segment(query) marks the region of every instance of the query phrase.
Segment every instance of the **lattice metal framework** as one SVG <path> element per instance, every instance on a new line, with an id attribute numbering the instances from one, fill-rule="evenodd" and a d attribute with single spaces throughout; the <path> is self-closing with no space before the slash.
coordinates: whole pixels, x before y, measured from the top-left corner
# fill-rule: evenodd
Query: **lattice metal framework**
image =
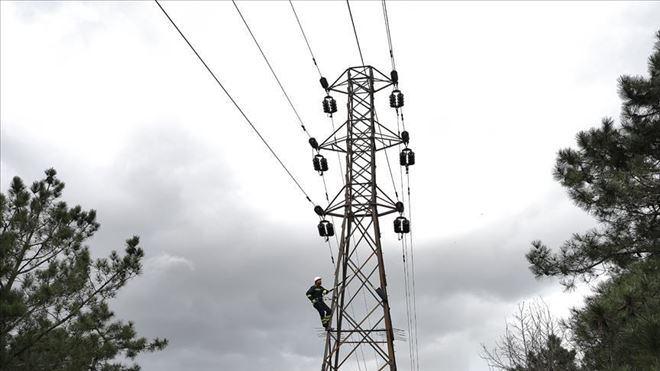
<path id="1" fill-rule="evenodd" d="M 346 153 L 346 173 L 344 186 L 325 209 L 325 214 L 342 218 L 341 238 L 335 274 L 335 280 L 331 306 L 333 310 L 332 329 L 326 333 L 326 337 L 322 371 L 334 371 L 349 367 L 351 357 L 357 352 L 373 354 L 378 370 L 397 370 L 394 349 L 394 335 L 387 296 L 387 286 L 381 245 L 379 217 L 396 211 L 396 203 L 379 188 L 376 181 L 376 152 L 402 143 L 400 136 L 377 122 L 374 104 L 375 93 L 393 84 L 389 78 L 370 65 L 348 68 L 328 89 L 348 95 L 348 119 L 320 145 L 321 149 Z"/>

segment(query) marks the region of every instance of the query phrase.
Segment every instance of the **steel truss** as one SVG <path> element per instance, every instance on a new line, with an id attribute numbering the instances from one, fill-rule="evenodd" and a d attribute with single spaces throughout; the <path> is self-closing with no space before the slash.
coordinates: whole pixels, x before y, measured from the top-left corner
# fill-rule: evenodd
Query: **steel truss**
<path id="1" fill-rule="evenodd" d="M 400 136 L 377 122 L 374 104 L 374 93 L 394 84 L 389 78 L 370 65 L 348 68 L 328 89 L 348 95 L 348 120 L 319 146 L 322 149 L 346 153 L 346 166 L 345 185 L 325 209 L 324 213 L 342 218 L 341 238 L 336 268 L 332 301 L 332 327 L 326 334 L 322 371 L 336 371 L 351 364 L 350 359 L 357 351 L 373 353 L 378 370 L 396 371 L 394 336 L 388 301 L 385 271 L 381 247 L 379 217 L 396 211 L 396 203 L 378 187 L 376 181 L 376 152 L 402 143 Z"/>

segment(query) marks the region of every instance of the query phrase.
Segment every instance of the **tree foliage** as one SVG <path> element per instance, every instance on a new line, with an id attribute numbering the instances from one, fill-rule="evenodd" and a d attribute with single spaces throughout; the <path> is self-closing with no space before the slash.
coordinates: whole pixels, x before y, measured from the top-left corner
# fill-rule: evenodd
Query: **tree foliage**
<path id="1" fill-rule="evenodd" d="M 116 358 L 134 359 L 140 352 L 164 349 L 168 341 L 159 339 L 149 340 L 137 336 L 132 323 L 114 320 L 107 302 L 132 278 L 140 273 L 143 254 L 138 237 L 127 239 L 123 256 L 114 251 L 106 258 L 93 259 L 88 248 L 83 243 L 99 229 L 94 210 L 85 211 L 80 206 L 70 207 L 60 199 L 65 185 L 57 178 L 55 169 L 45 171 L 45 178 L 35 182 L 28 188 L 19 177 L 14 177 L 6 194 L 0 194 L 0 347 L 0 370 L 139 370 L 139 366 L 124 364 Z"/>
<path id="2" fill-rule="evenodd" d="M 506 371 L 577 371 L 576 358 L 576 352 L 563 347 L 564 330 L 551 315 L 547 306 L 541 300 L 526 305 L 524 302 L 518 306 L 518 310 L 514 315 L 513 320 L 506 323 L 505 333 L 491 350 L 482 345 L 482 358 L 486 360 L 490 367 Z"/>
<path id="3" fill-rule="evenodd" d="M 559 276 L 566 287 L 572 287 L 578 279 L 589 280 L 601 274 L 606 273 L 593 295 L 587 298 L 584 308 L 573 310 L 566 324 L 570 330 L 584 370 L 613 371 L 660 370 L 660 95 L 660 32 L 658 32 L 654 52 L 649 59 L 649 77 L 624 76 L 619 79 L 619 92 L 623 101 L 620 128 L 610 119 L 604 119 L 600 128 L 578 133 L 577 139 L 578 149 L 564 149 L 559 152 L 554 172 L 555 178 L 564 186 L 577 205 L 593 215 L 599 223 L 599 227 L 582 234 L 576 234 L 562 245 L 558 253 L 554 253 L 539 241 L 535 241 L 527 256 L 532 272 L 537 276 Z"/>
<path id="4" fill-rule="evenodd" d="M 616 274 L 625 270 L 632 264 L 660 254 L 660 250 L 660 31 L 654 52 L 649 59 L 649 77 L 633 76 L 622 76 L 619 82 L 619 92 L 623 102 L 620 127 L 615 127 L 613 120 L 605 118 L 600 128 L 581 132 L 577 136 L 578 149 L 560 149 L 554 172 L 555 179 L 568 189 L 568 193 L 577 205 L 594 216 L 599 223 L 599 227 L 581 234 L 576 234 L 562 245 L 559 253 L 554 253 L 539 241 L 535 241 L 527 256 L 534 274 L 538 276 L 560 276 L 567 287 L 573 286 L 577 277 L 587 280 L 606 272 Z"/>
<path id="5" fill-rule="evenodd" d="M 586 305 L 581 309 L 573 309 L 568 325 L 573 331 L 576 344 L 582 352 L 585 368 L 589 370 L 660 370 L 660 264 L 656 258 L 633 264 L 629 271 L 599 285 L 594 295 L 586 299 Z"/>

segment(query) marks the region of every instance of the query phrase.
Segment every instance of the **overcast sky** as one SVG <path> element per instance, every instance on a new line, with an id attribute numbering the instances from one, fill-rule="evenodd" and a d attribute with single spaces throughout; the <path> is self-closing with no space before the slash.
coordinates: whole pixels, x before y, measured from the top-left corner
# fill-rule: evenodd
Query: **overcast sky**
<path id="1" fill-rule="evenodd" d="M 101 229 L 89 243 L 97 257 L 122 247 L 124 239 L 139 234 L 146 252 L 144 274 L 129 283 L 112 305 L 119 318 L 134 320 L 140 335 L 167 337 L 171 343 L 165 351 L 137 358 L 145 371 L 204 370 L 318 370 L 324 341 L 317 336 L 318 316 L 303 294 L 316 274 L 330 282 L 333 270 L 327 247 L 315 232 L 318 217 L 153 2 L 1 2 L 0 7 L 1 188 L 4 193 L 14 174 L 30 182 L 53 166 L 67 185 L 64 200 L 97 210 Z M 406 122 L 418 163 L 410 170 L 414 219 L 420 370 L 487 370 L 487 364 L 479 358 L 480 343 L 493 344 L 518 303 L 542 296 L 558 317 L 580 302 L 585 289 L 565 294 L 555 280 L 534 280 L 523 257 L 534 238 L 556 246 L 576 232 L 595 226 L 592 218 L 574 206 L 551 175 L 556 151 L 573 144 L 577 132 L 597 125 L 604 116 L 618 118 L 617 78 L 623 74 L 644 74 L 660 19 L 660 2 L 632 2 L 389 2 L 388 7 L 400 86 L 406 97 Z M 317 204 L 324 199 L 321 178 L 312 170 L 310 149 L 294 115 L 230 2 L 165 2 L 164 6 Z M 321 140 L 332 131 L 319 105 L 324 93 L 288 2 L 238 2 L 310 132 Z M 332 81 L 349 67 L 360 63 L 345 2 L 297 2 L 296 7 L 323 74 Z M 351 2 L 365 62 L 387 73 L 390 68 L 380 2 Z M 401 253 L 387 216 L 383 222 L 383 242 L 394 326 L 406 329 Z M 380 121 L 395 128 L 395 118 L 384 91 L 377 96 Z M 400 370 L 408 369 L 408 343 L 396 342 Z M 328 180 L 330 190 L 339 190 L 340 178 L 333 155 Z M 347 115 L 340 99 L 337 122 Z M 386 176 L 380 176 L 384 189 L 392 191 Z"/>

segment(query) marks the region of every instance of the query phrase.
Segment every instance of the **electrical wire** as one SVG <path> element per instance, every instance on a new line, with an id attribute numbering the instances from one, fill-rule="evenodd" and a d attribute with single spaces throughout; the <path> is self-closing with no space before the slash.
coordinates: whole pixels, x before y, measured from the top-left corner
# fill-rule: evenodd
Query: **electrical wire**
<path id="1" fill-rule="evenodd" d="M 309 42 L 303 28 L 300 20 L 293 4 L 291 0 L 289 0 L 291 7 L 297 21 L 299 27 L 308 49 L 312 58 L 312 60 L 318 72 L 320 77 L 322 77 L 322 74 L 320 68 L 317 63 L 316 59 L 313 53 Z"/>
<path id="2" fill-rule="evenodd" d="M 353 29 L 358 49 L 361 61 L 363 66 L 365 65 L 362 52 L 359 41 L 356 29 L 355 24 L 350 5 L 349 0 L 346 0 L 346 2 L 348 9 Z"/>
<path id="3" fill-rule="evenodd" d="M 386 1 L 382 0 L 382 5 L 384 18 L 384 22 L 386 27 L 386 31 L 389 49 L 390 58 L 391 58 L 392 69 L 394 70 L 396 69 L 395 64 L 393 50 L 390 28 L 389 19 L 387 10 Z"/>
<path id="4" fill-rule="evenodd" d="M 403 131 L 406 131 L 405 122 L 404 120 L 403 107 L 401 107 L 397 109 L 397 115 L 401 116 L 400 117 L 402 127 Z"/>
<path id="5" fill-rule="evenodd" d="M 409 251 L 408 236 L 403 236 L 400 238 L 402 250 L 404 271 L 404 289 L 406 301 L 406 313 L 409 337 L 409 358 L 411 370 L 415 370 L 418 369 L 417 353 L 416 348 L 416 310 L 414 296 L 414 291 L 412 287 L 414 273 L 411 273 L 414 268 L 411 263 L 412 260 L 409 256 Z M 403 189 L 403 175 L 401 175 L 401 186 Z M 402 193 L 405 202 L 406 193 Z M 410 202 L 410 198 L 408 193 L 408 206 Z M 410 218 L 410 213 L 408 215 Z"/>
<path id="6" fill-rule="evenodd" d="M 412 285 L 413 311 L 414 321 L 413 319 L 414 329 L 414 347 L 417 367 L 417 371 L 419 369 L 418 358 L 418 346 L 417 323 L 416 297 L 415 274 L 413 244 L 413 239 L 412 212 L 410 192 L 410 177 L 408 171 L 406 171 L 408 204 L 408 218 L 412 229 L 408 235 L 410 242 L 410 252 L 411 256 L 410 261 L 411 265 Z M 397 116 L 397 127 L 398 125 L 400 116 L 401 126 L 405 132 L 406 129 L 403 110 L 403 106 L 396 110 Z M 403 173 L 401 170 L 401 181 L 402 193 L 403 191 Z"/>
<path id="7" fill-rule="evenodd" d="M 239 8 L 234 0 L 231 0 L 234 6 L 241 18 L 251 36 L 264 59 L 274 77 L 288 102 L 295 114 L 299 122 L 302 129 L 309 138 L 311 138 L 311 136 L 305 127 L 304 123 L 286 91 L 265 54 L 259 43 L 256 38 L 243 15 Z"/>
<path id="8" fill-rule="evenodd" d="M 219 80 L 204 60 L 186 37 L 174 21 L 169 15 L 159 2 L 158 0 L 154 0 L 155 2 L 170 22 L 187 44 L 223 91 L 238 110 L 252 129 L 257 135 L 296 185 L 310 203 L 314 204 L 308 195 L 298 181 L 292 174 L 266 140 L 261 134 L 237 103 L 228 91 Z"/>
<path id="9" fill-rule="evenodd" d="M 416 301 L 414 257 L 413 251 L 412 232 L 412 211 L 410 197 L 410 182 L 409 173 L 406 171 L 408 203 L 408 216 L 411 226 L 411 231 L 408 235 L 410 242 L 410 259 L 406 259 L 408 248 L 408 244 L 406 238 L 402 238 L 402 249 L 404 252 L 404 267 L 406 299 L 409 300 L 409 296 L 412 296 L 412 306 L 408 309 L 409 302 L 407 302 L 407 315 L 409 323 L 409 332 L 410 336 L 409 343 L 411 370 L 419 370 L 418 349 L 417 320 Z M 402 126 L 405 131 L 405 124 L 403 116 L 403 108 L 396 109 L 397 131 L 400 136 Z M 404 204 L 406 194 L 404 190 L 403 168 L 400 166 L 400 187 Z M 413 311 L 412 319 L 408 311 Z M 399 143 L 398 150 L 401 151 L 401 146 Z M 412 290 L 409 286 L 412 281 Z M 410 267 L 406 266 L 410 263 Z"/>

